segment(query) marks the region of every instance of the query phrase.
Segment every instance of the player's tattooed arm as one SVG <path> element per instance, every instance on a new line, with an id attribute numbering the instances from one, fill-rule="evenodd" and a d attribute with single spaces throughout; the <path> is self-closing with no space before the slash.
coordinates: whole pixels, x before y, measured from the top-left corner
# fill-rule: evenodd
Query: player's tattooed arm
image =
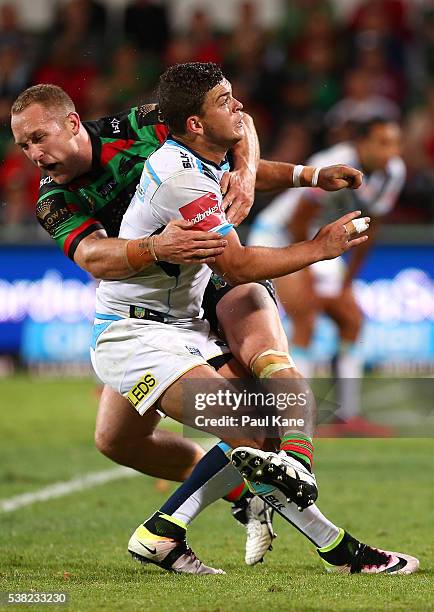
<path id="1" fill-rule="evenodd" d="M 244 138 L 232 148 L 233 166 L 233 170 L 223 176 L 221 183 L 221 188 L 224 195 L 223 204 L 223 208 L 226 212 L 227 219 L 236 226 L 240 224 L 247 216 L 253 204 L 256 178 L 256 172 L 259 160 L 260 152 L 259 143 L 253 120 L 248 114 L 244 113 Z"/>
<path id="2" fill-rule="evenodd" d="M 104 230 L 97 231 L 81 240 L 75 251 L 74 262 L 98 279 L 113 280 L 128 278 L 159 261 L 165 261 L 170 263 L 181 264 L 213 263 L 218 255 L 222 254 L 227 243 L 218 233 L 192 230 L 191 224 L 183 220 L 175 220 L 170 222 L 160 234 L 154 236 L 128 240 L 117 238 L 108 238 Z"/>

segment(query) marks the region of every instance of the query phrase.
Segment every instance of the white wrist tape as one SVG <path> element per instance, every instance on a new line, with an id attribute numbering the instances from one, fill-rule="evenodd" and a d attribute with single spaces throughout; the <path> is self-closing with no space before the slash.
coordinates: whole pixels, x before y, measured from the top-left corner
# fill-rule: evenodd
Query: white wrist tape
<path id="1" fill-rule="evenodd" d="M 314 170 L 311 182 L 311 187 L 317 187 L 319 176 L 320 172 L 322 168 L 320 167 L 316 167 Z"/>
<path id="2" fill-rule="evenodd" d="M 302 171 L 303 171 L 304 167 L 303 165 L 295 165 L 293 171 L 293 177 L 292 184 L 293 182 L 293 187 L 301 187 L 300 179 Z"/>

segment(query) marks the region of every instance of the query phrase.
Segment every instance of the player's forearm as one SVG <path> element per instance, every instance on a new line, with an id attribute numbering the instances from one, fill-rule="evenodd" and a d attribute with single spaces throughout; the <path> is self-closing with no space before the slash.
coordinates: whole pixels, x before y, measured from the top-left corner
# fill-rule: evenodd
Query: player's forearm
<path id="1" fill-rule="evenodd" d="M 233 161 L 234 166 L 232 170 L 241 170 L 246 169 L 254 176 L 258 167 L 260 152 L 259 142 L 253 120 L 248 114 L 244 113 L 244 138 L 236 144 L 232 149 Z"/>
<path id="2" fill-rule="evenodd" d="M 260 159 L 258 164 L 255 189 L 259 191 L 283 190 L 294 186 L 293 179 L 295 165 L 290 163 L 271 161 Z M 304 166 L 299 178 L 300 182 L 300 186 L 311 186 L 313 175 L 315 168 L 310 166 Z"/>
<path id="3" fill-rule="evenodd" d="M 131 277 L 139 271 L 154 263 L 155 259 L 149 249 L 148 238 L 144 238 L 133 240 L 128 240 L 117 238 L 104 238 L 103 240 L 99 239 L 89 241 L 85 248 L 77 251 L 74 257 L 75 262 L 97 279 L 108 280 L 119 280 Z"/>
<path id="4" fill-rule="evenodd" d="M 254 247 L 241 247 L 236 258 L 233 258 L 229 265 L 218 265 L 214 268 L 218 274 L 224 278 L 231 284 L 237 285 L 269 278 L 276 278 L 290 274 L 323 259 L 324 253 L 318 244 L 313 241 L 307 241 L 282 248 Z"/>

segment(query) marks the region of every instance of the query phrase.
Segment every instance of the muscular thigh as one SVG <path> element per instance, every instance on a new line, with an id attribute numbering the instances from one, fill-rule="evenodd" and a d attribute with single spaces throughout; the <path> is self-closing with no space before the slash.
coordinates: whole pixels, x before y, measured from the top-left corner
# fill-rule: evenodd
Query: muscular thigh
<path id="1" fill-rule="evenodd" d="M 234 356 L 244 367 L 249 369 L 252 361 L 257 355 L 266 350 L 271 349 L 287 352 L 288 348 L 287 339 L 281 323 L 277 307 L 275 303 L 264 286 L 257 283 L 250 283 L 235 287 L 225 294 L 218 303 L 216 310 L 219 323 L 231 351 Z"/>
<path id="2" fill-rule="evenodd" d="M 117 438 L 143 437 L 152 434 L 162 418 L 155 411 L 151 411 L 142 416 L 137 413 L 127 399 L 109 387 L 105 385 L 101 396 L 97 415 L 96 428 L 99 435 L 104 435 L 111 438 L 115 433 Z"/>

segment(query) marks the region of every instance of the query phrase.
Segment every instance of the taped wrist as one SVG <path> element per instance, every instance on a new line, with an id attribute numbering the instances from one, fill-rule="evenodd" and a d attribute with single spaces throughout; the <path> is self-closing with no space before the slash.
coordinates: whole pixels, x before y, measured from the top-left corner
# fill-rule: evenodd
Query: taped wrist
<path id="1" fill-rule="evenodd" d="M 263 379 L 270 378 L 273 373 L 286 369 L 296 368 L 295 363 L 289 353 L 271 350 L 267 350 L 256 357 L 251 364 L 251 371 L 256 378 Z"/>
<path id="2" fill-rule="evenodd" d="M 128 264 L 133 271 L 137 272 L 157 261 L 153 240 L 155 236 L 128 240 L 126 246 L 126 257 Z"/>
<path id="3" fill-rule="evenodd" d="M 295 165 L 293 171 L 293 177 L 292 179 L 293 187 L 316 187 L 318 183 L 319 174 L 321 170 L 321 167 L 316 168 L 311 166 Z"/>

